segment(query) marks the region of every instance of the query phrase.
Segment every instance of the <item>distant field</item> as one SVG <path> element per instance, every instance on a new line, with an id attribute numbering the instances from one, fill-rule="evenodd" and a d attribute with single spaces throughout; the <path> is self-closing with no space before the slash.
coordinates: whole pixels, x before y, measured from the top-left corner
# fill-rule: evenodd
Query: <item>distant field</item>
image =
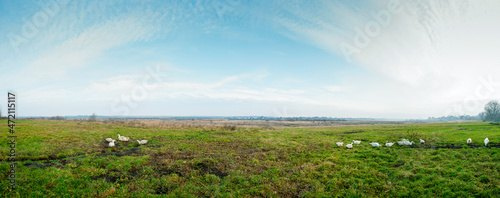
<path id="1" fill-rule="evenodd" d="M 410 124 L 357 123 L 362 125 L 324 127 L 309 123 L 288 126 L 282 125 L 262 125 L 223 123 L 202 123 L 206 121 L 177 122 L 145 121 L 106 121 L 94 122 L 70 121 L 17 120 L 17 149 L 18 159 L 17 178 L 17 191 L 9 191 L 7 178 L 10 164 L 6 163 L 8 150 L 7 143 L 7 124 L 5 120 L 0 120 L 0 190 L 2 197 L 67 197 L 72 195 L 84 197 L 288 197 L 499 197 L 500 191 L 500 127 L 481 122 Z M 368 143 L 374 141 L 381 143 L 392 142 L 403 138 L 418 142 L 419 138 L 426 140 L 426 144 L 373 148 Z M 130 137 L 132 141 L 128 143 L 118 142 L 116 148 L 107 148 L 106 137 L 117 138 L 117 134 Z M 335 146 L 336 141 L 350 142 L 355 139 L 364 141 L 352 149 Z M 139 146 L 134 139 L 149 139 L 149 144 Z M 489 137 L 490 145 L 484 148 L 483 139 Z M 466 145 L 467 138 L 472 138 L 474 144 Z"/>

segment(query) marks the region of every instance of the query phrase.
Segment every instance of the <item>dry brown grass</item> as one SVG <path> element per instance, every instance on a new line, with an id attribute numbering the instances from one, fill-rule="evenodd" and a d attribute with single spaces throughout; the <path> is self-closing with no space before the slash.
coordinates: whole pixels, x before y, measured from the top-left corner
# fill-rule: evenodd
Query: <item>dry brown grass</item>
<path id="1" fill-rule="evenodd" d="M 105 119 L 101 120 L 97 120 L 96 122 L 104 124 L 120 125 L 128 127 L 164 129 L 188 130 L 195 129 L 200 129 L 209 131 L 226 130 L 233 131 L 239 128 L 253 128 L 257 127 L 267 129 L 294 127 L 320 127 L 339 126 L 362 125 L 394 124 L 402 124 L 406 122 L 386 121 L 276 121 L 254 120 L 241 120 L 211 119 L 122 119 Z"/>
<path id="2" fill-rule="evenodd" d="M 224 130 L 233 131 L 237 129 L 236 125 L 232 125 L 219 121 L 221 120 L 154 120 L 150 119 L 146 120 L 118 120 L 113 119 L 109 120 L 99 120 L 98 122 L 102 124 L 120 125 L 127 127 L 144 128 L 148 128 L 168 130 L 186 130 L 199 129 L 209 131 L 213 131 Z"/>

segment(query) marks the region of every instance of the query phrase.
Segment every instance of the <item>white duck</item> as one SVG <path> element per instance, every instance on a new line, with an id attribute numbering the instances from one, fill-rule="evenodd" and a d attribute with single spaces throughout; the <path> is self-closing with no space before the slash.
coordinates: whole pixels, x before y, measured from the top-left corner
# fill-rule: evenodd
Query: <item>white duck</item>
<path id="1" fill-rule="evenodd" d="M 106 138 L 107 143 L 108 142 L 110 142 L 115 141 L 111 138 Z"/>
<path id="2" fill-rule="evenodd" d="M 410 145 L 414 144 L 414 141 L 409 142 L 408 140 L 404 141 L 403 144 L 407 146 L 412 146 Z"/>
<path id="3" fill-rule="evenodd" d="M 342 142 L 336 142 L 336 145 L 339 147 L 341 147 L 345 144 Z"/>
<path id="4" fill-rule="evenodd" d="M 373 142 L 369 144 L 372 145 L 374 147 L 381 147 L 381 145 L 380 144 L 376 142 Z"/>
<path id="5" fill-rule="evenodd" d="M 140 140 L 142 141 L 137 140 L 137 142 L 141 145 L 143 145 L 147 143 L 149 141 L 147 140 Z"/>
<path id="6" fill-rule="evenodd" d="M 386 147 L 390 147 L 394 145 L 393 141 L 392 143 L 391 141 L 390 143 L 386 141 L 386 145 L 385 143 Z"/>
<path id="7" fill-rule="evenodd" d="M 121 137 L 119 133 L 118 135 L 118 139 L 121 141 L 128 142 L 129 141 L 129 137 L 122 136 Z"/>
<path id="8" fill-rule="evenodd" d="M 467 139 L 467 144 L 471 144 L 472 142 L 471 138 Z"/>
<path id="9" fill-rule="evenodd" d="M 484 141 L 486 147 L 489 142 L 489 139 L 487 137 Z"/>
<path id="10" fill-rule="evenodd" d="M 112 140 L 109 144 L 109 147 L 115 147 L 115 144 L 116 140 Z"/>
<path id="11" fill-rule="evenodd" d="M 358 145 L 362 142 L 358 140 L 353 140 L 354 145 L 355 144 L 359 144 Z"/>
<path id="12" fill-rule="evenodd" d="M 420 144 L 424 144 L 426 142 L 422 139 L 420 139 Z"/>
<path id="13" fill-rule="evenodd" d="M 346 147 L 346 148 L 351 149 L 352 149 L 353 145 L 352 142 L 351 144 L 347 144 Z"/>

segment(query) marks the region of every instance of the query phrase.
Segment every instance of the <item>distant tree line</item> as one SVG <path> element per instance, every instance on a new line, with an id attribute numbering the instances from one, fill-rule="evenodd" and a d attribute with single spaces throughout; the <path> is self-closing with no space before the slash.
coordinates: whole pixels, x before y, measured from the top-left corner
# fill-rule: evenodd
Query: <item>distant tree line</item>
<path id="1" fill-rule="evenodd" d="M 450 116 L 434 117 L 429 117 L 428 120 L 445 121 L 462 120 L 481 120 L 480 116 L 476 115 L 477 116 L 467 115 L 462 115 L 456 116 L 448 115 Z"/>
<path id="2" fill-rule="evenodd" d="M 61 116 L 51 116 L 53 117 L 49 117 L 48 120 L 66 120 L 65 117 Z"/>

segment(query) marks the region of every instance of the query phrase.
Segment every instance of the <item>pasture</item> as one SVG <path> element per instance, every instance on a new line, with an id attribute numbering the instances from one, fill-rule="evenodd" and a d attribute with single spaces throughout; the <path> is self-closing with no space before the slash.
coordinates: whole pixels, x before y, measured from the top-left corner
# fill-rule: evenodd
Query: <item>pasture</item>
<path id="1" fill-rule="evenodd" d="M 7 155 L 9 151 L 7 138 L 8 132 L 6 120 L 0 120 L 0 191 L 3 197 L 194 197 L 400 197 L 494 197 L 500 195 L 500 127 L 481 122 L 336 126 L 328 127 L 285 127 L 177 126 L 136 124 L 105 122 L 30 120 L 18 120 L 16 127 L 17 143 L 17 191 L 10 191 L 8 187 L 10 166 Z M 403 138 L 417 142 L 413 146 L 371 147 L 369 142 L 395 142 Z M 117 142 L 115 148 L 109 148 L 105 138 L 117 138 L 117 133 L 132 138 L 129 143 Z M 336 142 L 349 143 L 353 140 L 362 140 L 361 144 L 349 149 L 335 146 Z M 145 145 L 139 145 L 135 139 L 146 139 L 150 141 Z M 491 142 L 485 147 L 483 141 L 487 136 Z M 473 140 L 470 146 L 465 143 L 469 137 Z M 426 140 L 425 144 L 417 143 L 420 138 Z"/>

